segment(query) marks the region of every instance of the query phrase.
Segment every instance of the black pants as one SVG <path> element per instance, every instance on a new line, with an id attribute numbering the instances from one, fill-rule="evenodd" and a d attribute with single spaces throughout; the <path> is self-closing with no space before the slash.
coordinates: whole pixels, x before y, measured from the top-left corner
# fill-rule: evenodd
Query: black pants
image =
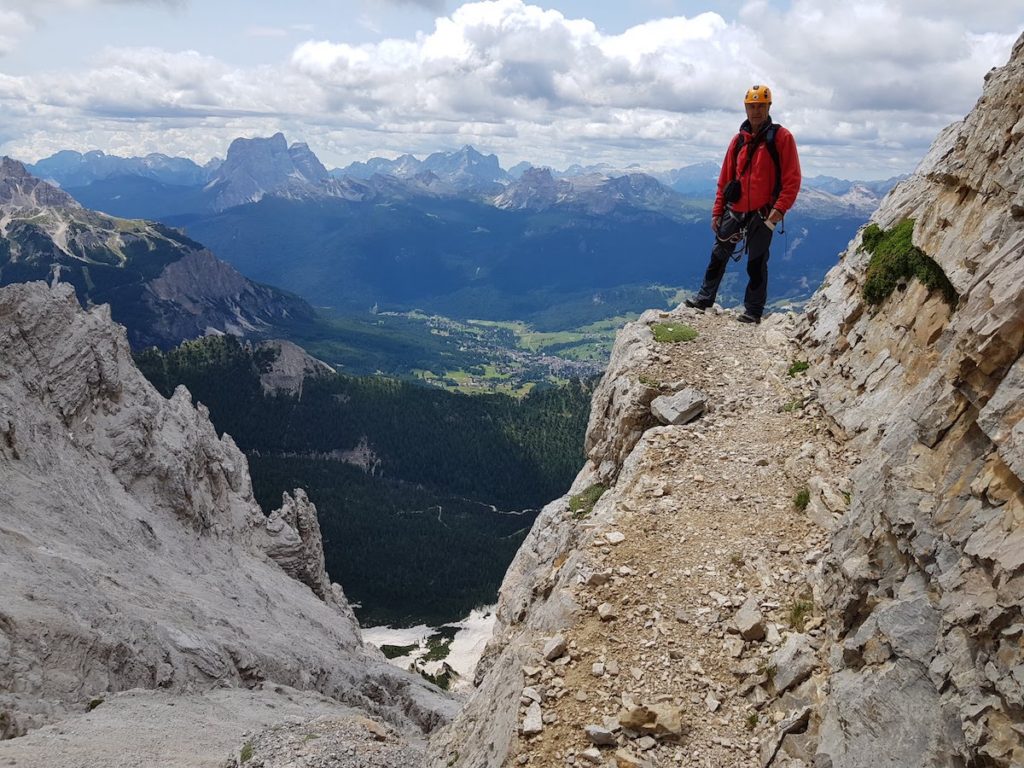
<path id="1" fill-rule="evenodd" d="M 747 265 L 748 283 L 745 291 L 744 300 L 745 311 L 752 316 L 760 318 L 763 313 L 767 296 L 769 250 L 773 233 L 764 223 L 762 216 L 756 212 L 747 214 L 747 237 L 746 246 L 748 254 Z M 734 251 L 734 244 L 729 242 L 723 243 L 717 240 L 711 256 L 701 288 L 696 297 L 697 302 L 710 305 L 714 302 L 729 261 Z"/>

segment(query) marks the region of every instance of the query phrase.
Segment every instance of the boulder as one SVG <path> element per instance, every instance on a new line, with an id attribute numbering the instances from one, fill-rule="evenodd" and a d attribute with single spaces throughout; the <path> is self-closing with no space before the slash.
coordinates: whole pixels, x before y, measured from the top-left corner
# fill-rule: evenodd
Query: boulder
<path id="1" fill-rule="evenodd" d="M 670 395 L 659 396 L 652 401 L 650 406 L 652 414 L 664 425 L 683 425 L 699 417 L 704 412 L 706 405 L 706 396 L 694 388 L 687 388 Z"/>
<path id="2" fill-rule="evenodd" d="M 811 638 L 804 634 L 792 634 L 780 648 L 771 655 L 771 664 L 774 669 L 773 682 L 777 692 L 781 693 L 806 679 L 813 671 L 818 664 L 816 652 L 811 643 Z"/>

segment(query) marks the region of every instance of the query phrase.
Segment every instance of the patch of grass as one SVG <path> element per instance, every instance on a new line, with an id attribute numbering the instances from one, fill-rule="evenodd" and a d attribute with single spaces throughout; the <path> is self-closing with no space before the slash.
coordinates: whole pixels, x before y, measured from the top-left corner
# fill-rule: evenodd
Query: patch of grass
<path id="1" fill-rule="evenodd" d="M 251 760 L 254 754 L 254 748 L 251 741 L 247 741 L 242 747 L 240 753 L 240 762 L 243 764 Z"/>
<path id="2" fill-rule="evenodd" d="M 776 668 L 774 664 L 771 664 L 767 661 L 765 661 L 759 666 L 757 671 L 759 675 L 764 675 L 769 682 L 773 681 L 776 673 Z"/>
<path id="3" fill-rule="evenodd" d="M 308 733 L 304 735 L 303 740 L 305 742 L 311 741 L 320 738 L 319 734 Z"/>
<path id="4" fill-rule="evenodd" d="M 747 715 L 745 722 L 746 726 L 748 730 L 753 731 L 756 727 L 759 720 L 757 712 L 752 712 Z"/>
<path id="5" fill-rule="evenodd" d="M 99 706 L 104 703 L 104 698 L 98 697 L 90 700 L 87 706 L 87 711 L 91 712 Z"/>
<path id="6" fill-rule="evenodd" d="M 380 649 L 387 659 L 393 659 L 407 655 L 419 647 L 417 644 L 407 645 L 397 645 L 381 644 Z"/>
<path id="7" fill-rule="evenodd" d="M 452 679 L 451 669 L 446 667 L 434 674 L 431 674 L 420 668 L 419 672 L 422 677 L 435 685 L 442 690 L 449 690 Z"/>
<path id="8" fill-rule="evenodd" d="M 682 342 L 687 342 L 695 340 L 698 335 L 697 330 L 687 324 L 675 323 L 659 323 L 651 326 L 654 337 L 656 341 L 669 343 Z"/>
<path id="9" fill-rule="evenodd" d="M 650 388 L 660 388 L 660 382 L 657 380 L 650 377 L 645 374 L 640 374 L 638 377 L 638 381 L 643 385 Z"/>
<path id="10" fill-rule="evenodd" d="M 808 370 L 810 368 L 808 361 L 796 360 L 789 366 L 787 373 L 791 377 L 795 376 Z"/>
<path id="11" fill-rule="evenodd" d="M 862 291 L 865 302 L 876 305 L 882 303 L 900 283 L 916 278 L 931 291 L 938 289 L 949 306 L 955 307 L 960 297 L 939 264 L 912 243 L 914 219 L 906 219 L 890 230 L 883 230 L 876 224 L 869 225 L 864 231 L 862 237 L 863 249 L 871 254 Z"/>
<path id="12" fill-rule="evenodd" d="M 802 408 L 803 406 L 803 401 L 800 399 L 794 399 L 782 406 L 782 411 L 788 413 L 789 413 Z"/>
<path id="13" fill-rule="evenodd" d="M 813 608 L 813 603 L 810 601 L 797 599 L 790 607 L 787 616 L 788 623 L 794 629 L 802 632 L 807 619 L 811 615 Z"/>
<path id="14" fill-rule="evenodd" d="M 804 488 L 799 491 L 794 498 L 794 505 L 795 509 L 802 512 L 806 510 L 810 500 L 810 494 L 808 489 Z"/>
<path id="15" fill-rule="evenodd" d="M 572 515 L 575 519 L 581 519 L 587 517 L 592 511 L 597 502 L 607 489 L 605 486 L 599 483 L 591 486 L 578 494 L 571 496 L 569 500 L 569 508 Z"/>

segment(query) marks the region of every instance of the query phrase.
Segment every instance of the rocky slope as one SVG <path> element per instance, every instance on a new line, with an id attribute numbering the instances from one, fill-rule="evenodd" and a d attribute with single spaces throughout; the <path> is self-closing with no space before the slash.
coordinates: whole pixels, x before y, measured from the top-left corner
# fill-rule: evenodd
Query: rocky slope
<path id="1" fill-rule="evenodd" d="M 816 363 L 820 401 L 864 460 L 852 477 L 852 508 L 834 535 L 832 554 L 825 560 L 819 591 L 828 613 L 833 673 L 821 717 L 819 750 L 836 766 L 907 765 L 1024 765 L 1024 620 L 1024 409 L 1024 134 L 1024 37 L 1020 38 L 1007 65 L 988 74 L 981 99 L 969 116 L 942 133 L 913 177 L 889 194 L 874 219 L 885 230 L 908 218 L 915 220 L 913 243 L 940 265 L 960 296 L 955 308 L 914 280 L 905 283 L 877 308 L 867 308 L 861 296 L 868 257 L 855 241 L 812 302 L 802 335 Z M 899 712 L 918 712 L 913 718 L 891 716 Z"/>
<path id="2" fill-rule="evenodd" d="M 0 607 L 0 726 L 8 737 L 66 717 L 58 730 L 46 729 L 0 745 L 0 759 L 8 755 L 20 765 L 85 765 L 142 764 L 153 745 L 140 735 L 133 746 L 85 737 L 62 753 L 63 733 L 91 733 L 89 723 L 72 716 L 132 688 L 200 696 L 214 689 L 262 689 L 270 700 L 288 687 L 323 694 L 312 700 L 318 715 L 333 706 L 335 716 L 354 706 L 405 733 L 429 729 L 448 717 L 452 704 L 420 679 L 388 666 L 378 654 L 364 650 L 357 623 L 339 587 L 327 579 L 316 511 L 300 490 L 285 498 L 282 507 L 265 517 L 253 499 L 246 461 L 229 437 L 218 438 L 202 406 L 195 408 L 183 387 L 167 401 L 134 368 L 124 330 L 112 323 L 106 306 L 82 311 L 69 284 L 27 283 L 0 288 L 0 572 L 5 597 Z M 195 753 L 195 743 L 223 744 L 216 716 L 202 735 L 155 730 L 151 737 L 180 745 L 190 765 L 207 765 L 212 755 Z M 153 701 L 146 698 L 123 717 L 145 723 Z M 237 727 L 240 719 L 224 713 L 224 727 Z"/>

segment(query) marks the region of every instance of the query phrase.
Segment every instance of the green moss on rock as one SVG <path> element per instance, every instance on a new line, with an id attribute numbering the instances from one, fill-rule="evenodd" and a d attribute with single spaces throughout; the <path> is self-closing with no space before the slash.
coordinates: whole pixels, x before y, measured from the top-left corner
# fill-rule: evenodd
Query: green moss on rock
<path id="1" fill-rule="evenodd" d="M 906 219 L 889 230 L 883 230 L 876 224 L 869 225 L 862 234 L 863 249 L 871 254 L 862 295 L 867 303 L 876 305 L 882 303 L 900 283 L 916 278 L 930 290 L 939 290 L 949 305 L 954 308 L 960 297 L 939 264 L 914 245 L 912 239 L 914 219 Z"/>

